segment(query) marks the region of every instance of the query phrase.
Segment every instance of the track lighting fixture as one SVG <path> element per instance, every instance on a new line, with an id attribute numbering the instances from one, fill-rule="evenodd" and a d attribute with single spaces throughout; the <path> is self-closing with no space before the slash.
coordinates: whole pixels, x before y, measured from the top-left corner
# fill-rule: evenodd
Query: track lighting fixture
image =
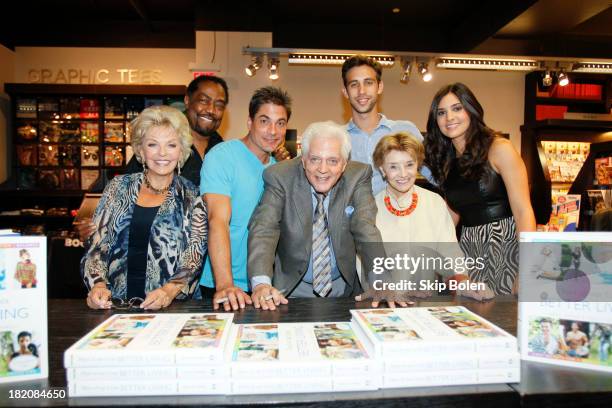
<path id="1" fill-rule="evenodd" d="M 409 82 L 409 79 L 411 71 L 412 63 L 410 58 L 408 57 L 402 57 L 401 59 L 402 73 L 400 78 L 400 82 L 405 84 Z"/>
<path id="2" fill-rule="evenodd" d="M 276 57 L 272 57 L 268 56 L 269 79 L 273 80 L 277 80 L 279 77 L 278 71 L 279 69 L 279 59 Z"/>
<path id="3" fill-rule="evenodd" d="M 245 72 L 249 77 L 253 77 L 256 73 L 261 67 L 262 63 L 262 59 L 261 55 L 254 55 L 250 64 L 245 68 Z"/>
<path id="4" fill-rule="evenodd" d="M 548 70 L 546 70 L 543 75 L 542 80 L 542 85 L 545 87 L 550 87 L 553 83 L 553 77 L 550 71 Z"/>
<path id="5" fill-rule="evenodd" d="M 559 86 L 567 86 L 569 83 L 569 79 L 567 75 L 562 68 L 558 73 L 558 82 Z"/>
<path id="6" fill-rule="evenodd" d="M 433 77 L 430 71 L 429 72 L 428 63 L 426 62 L 420 62 L 418 66 L 418 71 L 420 74 L 424 82 L 430 82 Z"/>

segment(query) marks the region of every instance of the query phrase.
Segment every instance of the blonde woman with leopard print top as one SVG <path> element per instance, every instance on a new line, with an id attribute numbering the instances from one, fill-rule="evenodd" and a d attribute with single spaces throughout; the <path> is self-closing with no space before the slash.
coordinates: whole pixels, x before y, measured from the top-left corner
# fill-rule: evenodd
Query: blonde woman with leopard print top
<path id="1" fill-rule="evenodd" d="M 81 262 L 81 272 L 89 292 L 87 299 L 88 306 L 95 309 L 106 309 L 119 305 L 128 305 L 145 309 L 158 309 L 166 307 L 176 298 L 189 298 L 197 287 L 202 263 L 207 247 L 207 211 L 196 187 L 178 174 L 176 170 L 187 160 L 191 151 L 192 137 L 187 119 L 179 110 L 165 106 L 154 106 L 144 110 L 132 123 L 132 146 L 138 160 L 143 166 L 143 172 L 115 177 L 107 186 L 95 212 L 93 221 L 97 231 L 91 236 L 88 249 Z"/>

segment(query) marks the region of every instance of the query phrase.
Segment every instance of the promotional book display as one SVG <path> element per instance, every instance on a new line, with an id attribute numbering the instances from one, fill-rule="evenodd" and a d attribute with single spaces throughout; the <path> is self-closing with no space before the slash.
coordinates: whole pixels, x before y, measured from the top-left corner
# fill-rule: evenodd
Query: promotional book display
<path id="1" fill-rule="evenodd" d="M 69 396 L 176 395 L 203 394 L 226 394 L 230 392 L 229 368 L 225 361 L 224 353 L 233 317 L 232 313 L 184 314 L 116 314 L 104 322 L 68 349 L 64 355 L 64 365 L 66 369 Z"/>
<path id="2" fill-rule="evenodd" d="M 46 378 L 48 374 L 47 322 L 46 237 L 23 237 L 12 234 L 0 234 L 0 383 Z"/>
<path id="3" fill-rule="evenodd" d="M 572 233 L 521 233 L 518 337 L 522 359 L 565 366 L 612 372 L 612 355 L 610 351 L 612 332 L 612 272 L 612 234 L 601 232 L 576 232 Z"/>
<path id="4" fill-rule="evenodd" d="M 232 389 L 233 394 L 260 394 L 374 390 L 379 388 L 380 374 L 377 361 L 371 358 L 356 335 L 350 323 L 293 323 L 249 324 L 233 325 L 233 343 L 230 342 Z"/>
<path id="5" fill-rule="evenodd" d="M 460 306 L 442 306 L 401 309 L 373 309 L 351 310 L 352 322 L 359 328 L 365 347 L 382 363 L 382 388 L 493 383 L 511 383 L 520 381 L 520 358 L 518 351 L 516 338 L 479 316 Z"/>
<path id="6" fill-rule="evenodd" d="M 68 349 L 63 357 L 70 396 L 185 395 L 190 394 L 264 394 L 318 392 L 362 391 L 382 388 L 518 382 L 520 378 L 520 364 L 516 338 L 462 306 L 400 309 L 373 309 L 351 310 L 353 320 L 347 322 L 232 324 L 233 313 L 201 314 L 117 314 L 108 319 Z"/>

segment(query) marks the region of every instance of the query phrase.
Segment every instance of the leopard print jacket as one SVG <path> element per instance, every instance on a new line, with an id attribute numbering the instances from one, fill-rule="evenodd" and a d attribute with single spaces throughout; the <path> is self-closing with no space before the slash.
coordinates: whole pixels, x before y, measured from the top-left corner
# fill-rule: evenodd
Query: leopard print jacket
<path id="1" fill-rule="evenodd" d="M 199 293 L 197 288 L 207 247 L 208 229 L 206 207 L 196 187 L 189 181 L 181 177 L 175 177 L 167 197 L 161 206 L 152 224 L 147 255 L 145 289 L 145 293 L 161 287 L 167 282 L 184 284 L 177 298 L 187 298 Z M 95 283 L 105 282 L 114 297 L 125 299 L 127 291 L 127 274 L 129 231 L 133 211 L 143 179 L 142 172 L 115 177 L 107 186 L 94 214 L 93 221 L 97 228 L 90 240 L 90 244 L 81 262 L 81 274 L 89 291 Z"/>

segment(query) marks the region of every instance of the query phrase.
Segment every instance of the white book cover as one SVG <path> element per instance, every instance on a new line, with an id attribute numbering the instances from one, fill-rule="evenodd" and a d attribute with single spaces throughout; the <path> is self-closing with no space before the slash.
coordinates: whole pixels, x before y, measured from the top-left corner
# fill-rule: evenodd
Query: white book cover
<path id="1" fill-rule="evenodd" d="M 415 371 L 434 371 L 469 370 L 492 369 L 513 369 L 520 368 L 520 355 L 518 351 L 511 353 L 459 353 L 451 358 L 447 355 L 433 355 L 429 354 L 422 356 L 416 356 L 400 358 L 389 358 L 382 361 L 383 365 L 382 370 L 386 374 L 412 372 Z"/>
<path id="2" fill-rule="evenodd" d="M 521 233 L 518 335 L 522 359 L 563 366 L 612 372 L 612 352 L 611 348 L 612 326 L 612 302 L 605 301 L 612 299 L 612 232 L 574 232 L 570 233 Z"/>
<path id="3" fill-rule="evenodd" d="M 520 382 L 520 368 L 501 369 L 475 370 L 415 371 L 410 373 L 392 374 L 384 374 L 383 377 L 381 388 L 418 387 L 439 386 L 464 385 L 506 383 L 515 383 Z"/>
<path id="4" fill-rule="evenodd" d="M 90 367 L 112 367 L 205 365 L 222 362 L 224 358 L 224 349 L 233 317 L 233 313 L 183 313 L 143 314 L 115 314 L 89 333 L 68 349 L 64 355 L 64 364 L 65 368 Z"/>
<path id="5" fill-rule="evenodd" d="M 47 309 L 47 238 L 43 237 L 0 236 L 0 383 L 46 378 L 48 374 Z"/>
<path id="6" fill-rule="evenodd" d="M 93 381 L 72 381 L 67 383 L 68 393 L 72 397 L 135 396 L 153 396 L 176 395 L 219 395 L 228 394 L 230 391 L 229 381 L 227 379 L 207 380 L 195 380 L 136 380 L 124 381 L 109 380 L 103 381 L 99 380 Z"/>
<path id="7" fill-rule="evenodd" d="M 518 351 L 516 338 L 478 315 L 461 306 L 432 306 L 432 307 L 384 309 L 363 309 L 351 310 L 354 322 L 359 326 L 365 343 L 372 349 L 375 357 L 382 358 L 422 357 L 424 352 L 439 356 L 446 355 L 450 358 L 463 353 L 514 353 Z"/>
<path id="8" fill-rule="evenodd" d="M 334 379 L 365 378 L 359 384 L 366 389 L 376 389 L 380 371 L 378 362 L 371 359 L 349 322 L 335 322 L 331 323 L 282 323 L 234 325 L 232 340 L 233 347 L 228 351 L 231 355 L 231 364 L 232 382 L 237 385 L 232 392 L 242 393 L 252 389 L 246 384 L 254 379 L 277 384 L 276 388 L 272 387 L 270 392 L 289 392 L 332 391 L 334 387 Z M 302 383 L 301 387 L 288 387 L 280 391 L 278 383 Z M 349 387 L 349 381 L 343 381 L 344 387 Z"/>
<path id="9" fill-rule="evenodd" d="M 119 366 L 66 368 L 66 377 L 68 381 L 89 381 L 114 379 L 129 380 L 156 379 L 166 379 L 170 380 L 181 379 L 191 379 L 195 378 L 208 379 L 229 378 L 230 374 L 229 364 L 221 363 L 209 365 L 185 366 L 137 366 L 127 367 Z"/>

